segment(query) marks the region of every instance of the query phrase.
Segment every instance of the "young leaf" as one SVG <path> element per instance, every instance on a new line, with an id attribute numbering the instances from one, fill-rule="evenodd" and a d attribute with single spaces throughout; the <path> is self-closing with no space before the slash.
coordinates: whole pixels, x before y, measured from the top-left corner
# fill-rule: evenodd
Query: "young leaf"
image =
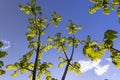
<path id="1" fill-rule="evenodd" d="M 5 57 L 7 54 L 8 53 L 4 51 L 0 51 L 0 58 Z"/>
<path id="2" fill-rule="evenodd" d="M 52 67 L 52 63 L 48 63 L 48 68 L 51 68 Z"/>
<path id="3" fill-rule="evenodd" d="M 60 62 L 58 65 L 58 68 L 61 68 L 65 66 L 67 62 L 68 61 L 62 61 L 64 62 Z"/>
<path id="4" fill-rule="evenodd" d="M 3 61 L 0 61 L 0 69 L 3 65 L 4 67 L 4 65 Z"/>
<path id="5" fill-rule="evenodd" d="M 74 71 L 74 68 L 71 66 L 68 67 L 68 72 L 70 72 Z"/>
<path id="6" fill-rule="evenodd" d="M 3 44 L 0 40 L 0 49 L 3 45 Z"/>
<path id="7" fill-rule="evenodd" d="M 14 73 L 10 75 L 13 77 L 13 78 L 17 76 L 18 76 L 18 71 L 14 71 Z"/>
<path id="8" fill-rule="evenodd" d="M 81 71 L 78 69 L 76 69 L 75 72 L 76 73 L 79 75 L 81 75 Z"/>
<path id="9" fill-rule="evenodd" d="M 4 70 L 0 70 L 0 75 L 6 74 L 5 73 L 5 71 Z"/>
<path id="10" fill-rule="evenodd" d="M 64 61 L 66 60 L 62 57 L 59 57 L 58 60 Z"/>

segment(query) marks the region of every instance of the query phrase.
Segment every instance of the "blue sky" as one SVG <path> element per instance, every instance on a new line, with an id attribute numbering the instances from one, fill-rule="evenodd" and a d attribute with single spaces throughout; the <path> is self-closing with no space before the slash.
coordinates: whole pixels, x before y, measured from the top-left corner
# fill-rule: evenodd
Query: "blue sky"
<path id="1" fill-rule="evenodd" d="M 101 10 L 96 13 L 92 15 L 90 15 L 88 11 L 89 7 L 93 5 L 89 0 L 81 0 L 83 1 L 78 0 L 72 1 L 74 0 L 38 0 L 38 4 L 42 6 L 43 16 L 50 17 L 53 11 L 57 11 L 56 12 L 63 17 L 63 21 L 59 23 L 59 28 L 55 29 L 51 26 L 46 33 L 46 35 L 48 35 L 52 36 L 57 32 L 62 32 L 63 35 L 68 36 L 67 34 L 67 30 L 65 28 L 66 25 L 68 25 L 68 20 L 71 19 L 75 24 L 84 26 L 83 27 L 83 29 L 79 31 L 76 35 L 80 40 L 85 40 L 88 34 L 92 37 L 92 40 L 97 40 L 101 43 L 104 35 L 104 32 L 108 29 L 112 29 L 118 31 L 120 31 L 120 25 L 118 22 L 118 18 L 116 15 L 115 11 L 111 11 L 111 14 L 108 16 L 102 14 L 102 10 Z M 1 41 L 2 39 L 5 44 L 4 48 L 7 47 L 6 51 L 8 52 L 8 56 L 1 60 L 4 60 L 6 65 L 10 63 L 14 63 L 14 62 L 19 60 L 19 58 L 29 50 L 27 47 L 28 43 L 26 39 L 25 34 L 27 30 L 27 26 L 29 26 L 29 24 L 27 20 L 29 16 L 24 14 L 23 12 L 18 9 L 18 5 L 20 4 L 24 5 L 28 2 L 30 2 L 30 0 L 10 0 L 12 1 L 5 0 L 1 0 L 0 3 L 0 39 Z M 120 78 L 119 73 L 120 75 L 120 70 L 115 68 L 115 67 L 111 62 L 109 58 L 110 54 L 107 52 L 105 56 L 98 62 L 92 62 L 87 58 L 83 56 L 81 49 L 83 47 L 79 47 L 81 48 L 76 49 L 74 58 L 81 63 L 81 66 L 83 66 L 82 71 L 83 72 L 81 76 L 75 75 L 77 74 L 69 73 L 67 75 L 66 80 L 105 80 L 103 79 L 107 78 L 110 80 L 117 80 Z M 64 69 L 63 68 L 59 69 L 57 69 L 57 65 L 59 61 L 57 60 L 58 56 L 64 56 L 56 51 L 57 50 L 52 49 L 47 53 L 43 56 L 43 61 L 47 61 L 55 63 L 54 64 L 52 69 L 51 69 L 53 77 L 60 79 Z M 0 76 L 0 80 L 28 80 L 28 74 L 23 75 L 19 75 L 19 76 L 15 78 L 11 78 L 10 75 L 13 71 L 7 71 L 7 72 L 4 76 Z M 115 45 L 114 47 L 120 50 L 119 43 L 120 45 L 120 39 L 119 39 L 115 41 Z M 117 35 L 120 36 L 120 33 Z M 43 37 L 44 41 L 45 37 Z"/>

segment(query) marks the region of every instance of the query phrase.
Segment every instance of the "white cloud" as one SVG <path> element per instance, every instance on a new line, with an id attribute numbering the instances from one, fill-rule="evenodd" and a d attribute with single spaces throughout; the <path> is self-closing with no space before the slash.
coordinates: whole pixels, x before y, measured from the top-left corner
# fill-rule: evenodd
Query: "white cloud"
<path id="1" fill-rule="evenodd" d="M 107 72 L 108 69 L 110 65 L 106 65 L 102 66 L 97 65 L 94 71 L 96 72 L 96 74 L 101 76 L 102 75 L 106 72 Z"/>
<path id="2" fill-rule="evenodd" d="M 5 51 L 7 49 L 11 47 L 10 42 L 11 41 L 2 40 L 3 44 L 2 48 L 1 49 Z"/>
<path id="3" fill-rule="evenodd" d="M 112 62 L 112 59 L 110 58 L 106 58 L 107 61 Z"/>
<path id="4" fill-rule="evenodd" d="M 81 72 L 85 72 L 89 70 L 94 69 L 95 73 L 98 75 L 103 75 L 106 71 L 107 73 L 107 71 L 109 67 L 109 65 L 105 65 L 101 66 L 100 65 L 101 60 L 97 61 L 98 62 L 92 61 L 88 61 L 80 60 L 79 62 L 81 65 Z"/>

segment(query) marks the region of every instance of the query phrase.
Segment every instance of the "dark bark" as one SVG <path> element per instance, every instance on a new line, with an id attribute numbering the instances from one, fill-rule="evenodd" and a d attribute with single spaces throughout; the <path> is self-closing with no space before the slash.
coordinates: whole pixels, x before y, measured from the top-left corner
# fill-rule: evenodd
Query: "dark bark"
<path id="1" fill-rule="evenodd" d="M 67 74 L 69 65 L 70 65 L 70 61 L 68 61 L 65 69 L 61 80 L 65 80 L 65 78 Z"/>
<path id="2" fill-rule="evenodd" d="M 61 80 L 65 80 L 66 74 L 67 76 L 68 68 L 69 66 L 74 54 L 74 47 L 75 49 L 74 43 L 74 39 L 75 37 L 73 33 L 73 42 L 71 55 L 69 59 L 68 58 L 66 52 L 65 55 L 67 60 L 67 64 L 64 71 L 63 75 Z"/>
<path id="3" fill-rule="evenodd" d="M 35 59 L 33 72 L 33 76 L 32 80 L 36 80 L 37 68 L 38 59 L 40 50 L 40 43 L 39 45 L 40 39 L 40 31 L 39 33 L 38 42 L 38 46 L 36 51 L 36 55 Z"/>
<path id="4" fill-rule="evenodd" d="M 114 49 L 116 48 L 111 47 L 110 50 L 113 50 L 119 53 L 120 53 L 120 50 Z"/>

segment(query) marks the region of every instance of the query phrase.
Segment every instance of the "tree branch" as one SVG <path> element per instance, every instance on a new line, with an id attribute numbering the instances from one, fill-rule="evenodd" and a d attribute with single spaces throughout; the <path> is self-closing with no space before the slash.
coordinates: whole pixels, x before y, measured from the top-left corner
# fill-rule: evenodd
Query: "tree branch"
<path id="1" fill-rule="evenodd" d="M 120 50 L 114 49 L 116 48 L 111 47 L 110 50 L 113 50 L 119 53 L 120 53 Z"/>
<path id="2" fill-rule="evenodd" d="M 73 33 L 73 40 L 72 51 L 70 59 L 70 62 L 72 60 L 74 52 L 74 46 L 75 48 L 74 43 L 74 39 L 75 37 Z"/>
<path id="3" fill-rule="evenodd" d="M 64 71 L 63 75 L 61 80 L 65 80 L 66 75 L 68 71 L 68 68 L 73 57 L 74 51 L 74 39 L 75 37 L 73 33 L 73 39 L 72 52 L 70 57 L 71 58 L 67 60 L 67 64 Z"/>
<path id="4" fill-rule="evenodd" d="M 34 71 L 28 68 L 22 67 L 23 68 L 29 71 L 33 72 Z"/>
<path id="5" fill-rule="evenodd" d="M 45 28 L 40 32 L 43 32 L 49 27 L 50 23 L 48 23 L 46 27 L 47 28 Z"/>
<path id="6" fill-rule="evenodd" d="M 41 34 L 39 30 L 39 34 L 38 41 L 37 40 L 38 44 L 36 55 L 35 59 L 33 72 L 33 76 L 32 80 L 36 80 L 37 67 L 38 60 L 40 48 L 39 50 L 40 46 L 40 43 L 39 45 L 40 39 Z"/>
<path id="7" fill-rule="evenodd" d="M 63 47 L 63 46 L 62 44 L 63 51 L 67 60 L 69 60 L 69 59 Z"/>

